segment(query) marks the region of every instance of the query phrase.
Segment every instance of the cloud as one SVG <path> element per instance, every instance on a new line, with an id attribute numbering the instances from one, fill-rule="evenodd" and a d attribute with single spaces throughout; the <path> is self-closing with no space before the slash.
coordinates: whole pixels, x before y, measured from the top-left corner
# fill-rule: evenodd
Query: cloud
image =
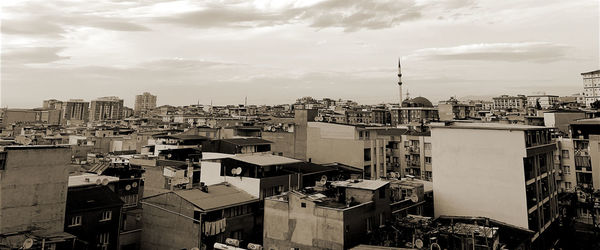
<path id="1" fill-rule="evenodd" d="M 2 52 L 2 60 L 3 64 L 8 63 L 6 64 L 18 63 L 25 64 L 48 63 L 63 60 L 69 59 L 69 57 L 57 55 L 64 48 L 60 47 L 28 47 L 26 48 L 20 48 L 8 50 Z"/>
<path id="2" fill-rule="evenodd" d="M 525 61 L 542 63 L 546 63 L 564 59 L 567 51 L 569 47 L 565 45 L 545 42 L 523 42 L 519 43 L 486 43 L 462 45 L 453 47 L 419 49 L 407 57 L 423 60 L 462 60 L 485 61 L 503 61 L 514 62 Z"/>
<path id="3" fill-rule="evenodd" d="M 125 18 L 107 14 L 102 9 L 109 6 L 93 6 L 99 8 L 94 11 L 86 13 L 84 8 L 76 5 L 71 4 L 65 5 L 65 3 L 59 1 L 55 2 L 39 2 L 38 3 L 26 2 L 21 5 L 6 7 L 3 11 L 14 14 L 2 19 L 2 27 L 1 32 L 5 34 L 31 36 L 38 36 L 54 38 L 58 38 L 69 32 L 69 28 L 74 27 L 91 27 L 108 30 L 119 31 L 149 31 L 147 27 L 133 22 L 134 18 Z"/>
<path id="4" fill-rule="evenodd" d="M 330 28 L 342 28 L 346 33 L 364 29 L 370 30 L 388 28 L 403 22 L 417 19 L 422 17 L 422 11 L 428 6 L 419 4 L 414 0 L 380 0 L 376 1 L 366 0 L 325 0 L 311 5 L 299 7 L 289 5 L 275 9 L 259 9 L 251 5 L 240 6 L 242 5 L 213 4 L 205 6 L 200 10 L 180 13 L 168 16 L 154 18 L 156 22 L 174 23 L 197 28 L 239 28 L 301 23 L 317 29 Z M 452 7 L 463 6 L 464 2 L 471 3 L 468 1 L 456 0 Z"/>

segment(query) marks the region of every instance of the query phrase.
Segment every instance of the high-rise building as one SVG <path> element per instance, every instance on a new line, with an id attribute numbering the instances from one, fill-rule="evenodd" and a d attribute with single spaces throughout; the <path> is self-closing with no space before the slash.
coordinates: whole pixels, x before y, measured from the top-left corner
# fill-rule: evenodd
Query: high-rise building
<path id="1" fill-rule="evenodd" d="M 87 121 L 89 117 L 89 102 L 87 102 L 81 99 L 71 99 L 64 104 L 63 109 L 63 119 L 64 121 L 71 120 L 78 120 Z"/>
<path id="2" fill-rule="evenodd" d="M 583 78 L 584 90 L 585 103 L 586 107 L 590 107 L 593 102 L 600 100 L 600 70 L 597 70 L 589 72 L 581 73 Z"/>
<path id="3" fill-rule="evenodd" d="M 63 102 L 55 99 L 50 99 L 48 100 L 44 100 L 43 103 L 43 109 L 51 109 L 62 110 L 63 108 Z"/>
<path id="4" fill-rule="evenodd" d="M 431 124 L 433 168 L 435 216 L 475 216 L 486 217 L 534 231 L 532 242 L 535 249 L 546 249 L 551 247 L 556 238 L 557 228 L 556 222 L 559 215 L 557 198 L 558 194 L 557 182 L 558 170 L 554 163 L 556 143 L 552 140 L 550 128 L 536 126 L 490 123 L 457 123 Z"/>
<path id="5" fill-rule="evenodd" d="M 134 108 L 134 112 L 137 113 L 145 112 L 153 109 L 156 108 L 156 104 L 157 96 L 151 94 L 147 92 L 145 92 L 141 95 L 136 95 L 135 105 Z"/>
<path id="6" fill-rule="evenodd" d="M 121 119 L 123 114 L 123 99 L 113 96 L 108 97 L 102 97 L 95 100 L 91 101 L 89 116 L 89 121 L 117 120 Z"/>

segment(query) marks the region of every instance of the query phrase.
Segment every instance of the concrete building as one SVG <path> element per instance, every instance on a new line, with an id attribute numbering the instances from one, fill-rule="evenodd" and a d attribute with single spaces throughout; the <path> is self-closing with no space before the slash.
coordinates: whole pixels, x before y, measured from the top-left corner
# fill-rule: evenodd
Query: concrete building
<path id="1" fill-rule="evenodd" d="M 477 114 L 477 109 L 475 105 L 470 104 L 460 103 L 456 98 L 452 97 L 450 99 L 445 101 L 441 101 L 438 105 L 439 118 L 441 121 L 462 120 L 471 118 L 475 118 Z"/>
<path id="2" fill-rule="evenodd" d="M 527 103 L 527 99 L 528 98 L 523 95 L 513 96 L 505 95 L 501 95 L 501 96 L 493 98 L 493 109 L 496 110 L 519 111 L 524 111 L 526 107 Z"/>
<path id="3" fill-rule="evenodd" d="M 559 96 L 553 95 L 531 95 L 527 96 L 527 106 L 530 107 L 536 108 L 539 103 L 540 108 L 543 109 L 547 109 L 551 108 L 559 103 Z"/>
<path id="4" fill-rule="evenodd" d="M 427 99 L 423 97 L 418 97 L 410 99 L 404 100 L 400 108 L 393 108 L 390 110 L 391 114 L 391 120 L 392 126 L 397 126 L 399 125 L 428 123 L 432 121 L 436 121 L 440 119 L 439 118 L 438 109 Z"/>
<path id="5" fill-rule="evenodd" d="M 118 249 L 119 243 L 119 232 L 121 215 L 121 211 L 124 203 L 115 192 L 115 186 L 119 179 L 116 177 L 105 176 L 92 174 L 84 174 L 69 177 L 69 187 L 67 197 L 67 206 L 65 218 L 65 231 L 77 236 L 77 241 L 75 245 L 76 249 L 95 249 L 99 250 Z"/>
<path id="6" fill-rule="evenodd" d="M 87 102 L 81 99 L 71 99 L 64 104 L 63 109 L 63 119 L 65 122 L 71 120 L 75 120 L 87 122 L 89 118 L 89 102 Z"/>
<path id="7" fill-rule="evenodd" d="M 407 131 L 402 137 L 400 165 L 401 165 L 402 175 L 410 175 L 423 180 L 431 181 L 433 176 L 432 173 L 432 150 L 431 133 L 428 131 L 424 132 L 414 131 Z"/>
<path id="8" fill-rule="evenodd" d="M 123 113 L 122 108 L 123 110 L 123 100 L 114 96 L 109 97 L 102 97 L 91 101 L 89 113 L 89 121 L 119 120 L 122 118 Z"/>
<path id="9" fill-rule="evenodd" d="M 283 195 L 269 198 L 265 200 L 264 211 L 264 223 L 263 244 L 266 249 L 347 249 L 357 245 L 377 228 L 384 226 L 391 219 L 389 182 L 380 180 L 350 180 L 344 181 L 331 182 L 320 188 L 324 191 L 307 191 L 293 191 Z"/>
<path id="10" fill-rule="evenodd" d="M 134 108 L 134 112 L 137 114 L 149 111 L 157 107 L 156 106 L 157 96 L 151 94 L 147 92 L 144 92 L 144 93 L 140 95 L 136 95 L 135 103 Z"/>
<path id="11" fill-rule="evenodd" d="M 574 121 L 580 119 L 585 119 L 585 112 L 577 110 L 550 110 L 552 111 L 547 111 L 543 113 L 543 120 L 544 126 L 551 128 L 557 128 L 559 132 L 565 135 L 569 135 L 569 124 Z"/>
<path id="12" fill-rule="evenodd" d="M 583 95 L 585 99 L 585 106 L 589 108 L 593 102 L 600 100 L 600 70 L 594 70 L 596 71 L 585 72 L 581 74 L 583 78 Z"/>
<path id="13" fill-rule="evenodd" d="M 573 146 L 574 168 L 576 175 L 577 185 L 593 188 L 595 190 L 600 189 L 600 152 L 600 126 L 600 118 L 594 118 L 592 119 L 584 119 L 575 121 L 571 123 L 570 127 Z"/>
<path id="14" fill-rule="evenodd" d="M 377 138 L 376 133 L 364 126 L 335 124 L 320 122 L 308 122 L 308 126 L 306 144 L 306 161 L 313 162 L 318 164 L 331 163 L 336 162 L 351 166 L 363 171 L 366 178 L 376 179 L 387 176 L 386 145 L 389 143 L 385 139 Z"/>
<path id="15" fill-rule="evenodd" d="M 0 208 L 0 236 L 3 245 L 7 245 L 15 249 L 22 247 L 24 239 L 31 238 L 34 242 L 34 249 L 41 249 L 43 243 L 47 249 L 72 249 L 75 236 L 64 232 L 65 215 L 67 196 L 68 175 L 70 160 L 70 148 L 62 146 L 15 146 L 4 148 L 0 155 Z"/>
<path id="16" fill-rule="evenodd" d="M 64 102 L 54 99 L 50 99 L 48 100 L 44 100 L 43 103 L 43 109 L 51 109 L 62 110 Z"/>
<path id="17" fill-rule="evenodd" d="M 242 241 L 246 243 L 260 243 L 261 237 L 262 220 L 255 220 L 255 214 L 259 211 L 258 198 L 226 183 L 214 185 L 205 186 L 201 189 L 178 190 L 147 197 L 142 200 L 143 212 L 142 221 L 143 225 L 141 249 L 155 250 L 206 249 L 212 249 L 215 243 L 225 243 L 226 237 Z"/>
<path id="18" fill-rule="evenodd" d="M 557 229 L 558 208 L 557 201 L 558 190 L 555 176 L 559 173 L 554 164 L 554 153 L 557 145 L 552 141 L 550 129 L 544 127 L 487 123 L 447 123 L 447 124 L 431 124 L 433 163 L 435 216 L 478 216 L 487 217 L 520 227 L 527 228 L 535 232 L 533 239 L 534 248 L 551 248 L 556 240 L 551 237 Z"/>

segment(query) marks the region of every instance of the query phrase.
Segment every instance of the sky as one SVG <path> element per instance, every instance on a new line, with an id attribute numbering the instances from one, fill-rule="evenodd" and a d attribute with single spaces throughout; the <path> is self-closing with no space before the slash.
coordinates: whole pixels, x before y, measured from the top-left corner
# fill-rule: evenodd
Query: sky
<path id="1" fill-rule="evenodd" d="M 504 94 L 541 94 L 569 95 L 582 92 L 583 85 L 580 73 L 600 69 L 599 31 L 600 9 L 598 0 L 529 0 L 509 1 L 487 0 L 268 0 L 252 1 L 230 0 L 213 1 L 123 0 L 66 1 L 38 0 L 1 0 L 1 107 L 28 108 L 40 107 L 45 99 L 67 100 L 73 98 L 89 100 L 104 96 L 117 96 L 125 100 L 125 105 L 131 107 L 137 94 L 149 92 L 158 96 L 158 105 L 224 104 L 242 104 L 247 96 L 248 104 L 268 104 L 291 103 L 303 96 L 351 99 L 366 104 L 399 102 L 397 71 L 398 59 L 402 61 L 403 88 L 411 97 L 424 96 L 435 102 L 453 97 L 482 98 Z"/>

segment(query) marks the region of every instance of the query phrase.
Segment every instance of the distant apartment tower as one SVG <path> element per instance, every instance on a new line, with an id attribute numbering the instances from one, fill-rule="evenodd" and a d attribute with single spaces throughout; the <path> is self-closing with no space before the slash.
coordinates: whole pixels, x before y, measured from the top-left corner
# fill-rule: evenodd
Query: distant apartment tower
<path id="1" fill-rule="evenodd" d="M 559 172 L 554 163 L 556 144 L 552 139 L 550 129 L 538 126 L 516 125 L 485 123 L 448 123 L 431 125 L 432 140 L 433 166 L 435 216 L 475 216 L 486 217 L 534 231 L 532 241 L 535 249 L 549 249 L 554 241 L 553 234 L 557 233 L 558 204 L 557 199 L 558 191 L 556 178 Z"/>
<path id="2" fill-rule="evenodd" d="M 597 70 L 589 72 L 581 73 L 583 78 L 584 90 L 585 103 L 586 107 L 590 107 L 593 102 L 600 100 L 600 70 Z"/>
<path id="3" fill-rule="evenodd" d="M 63 108 L 63 102 L 55 99 L 50 99 L 48 100 L 44 100 L 43 103 L 43 109 L 51 109 L 62 110 Z"/>
<path id="4" fill-rule="evenodd" d="M 121 119 L 123 114 L 122 112 L 123 106 L 123 99 L 113 96 L 109 97 L 102 97 L 95 100 L 91 101 L 89 116 L 89 121 L 117 120 Z"/>
<path id="5" fill-rule="evenodd" d="M 135 105 L 134 108 L 134 112 L 137 113 L 145 112 L 153 109 L 156 108 L 156 104 L 157 96 L 153 95 L 148 92 L 144 92 L 144 93 L 140 95 L 136 95 Z"/>
<path id="6" fill-rule="evenodd" d="M 87 121 L 89 117 L 89 102 L 87 102 L 82 99 L 71 99 L 64 104 L 63 109 L 63 115 L 64 121 L 71 120 L 78 120 Z"/>

